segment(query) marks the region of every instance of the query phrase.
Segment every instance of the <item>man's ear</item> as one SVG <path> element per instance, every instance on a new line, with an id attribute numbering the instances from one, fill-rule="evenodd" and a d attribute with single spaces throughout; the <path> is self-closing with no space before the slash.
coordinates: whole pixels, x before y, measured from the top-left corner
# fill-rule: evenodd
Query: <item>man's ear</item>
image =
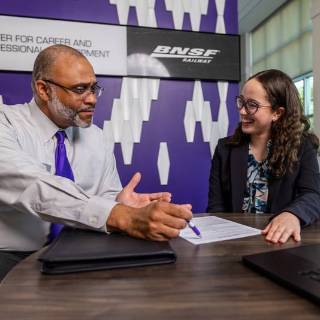
<path id="1" fill-rule="evenodd" d="M 42 80 L 36 80 L 35 84 L 35 88 L 37 95 L 42 101 L 47 102 L 50 98 L 50 90 L 46 84 L 46 82 Z"/>
<path id="2" fill-rule="evenodd" d="M 285 108 L 283 107 L 279 107 L 274 111 L 273 115 L 273 119 L 272 119 L 274 122 L 281 118 L 284 114 L 285 112 Z"/>

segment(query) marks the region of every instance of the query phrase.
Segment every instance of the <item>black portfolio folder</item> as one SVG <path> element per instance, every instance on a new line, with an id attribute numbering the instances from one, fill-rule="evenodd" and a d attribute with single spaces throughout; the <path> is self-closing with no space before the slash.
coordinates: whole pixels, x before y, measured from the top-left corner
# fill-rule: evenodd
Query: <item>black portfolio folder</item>
<path id="1" fill-rule="evenodd" d="M 58 274 L 74 272 L 141 266 L 170 263 L 175 262 L 177 256 L 168 242 L 162 242 L 150 241 L 133 238 L 127 235 L 119 233 L 108 234 L 93 231 L 69 228 L 65 227 L 51 245 L 40 255 L 39 259 L 42 263 L 42 272 L 48 274 Z"/>
<path id="2" fill-rule="evenodd" d="M 283 285 L 313 300 L 318 304 L 320 304 L 320 244 L 314 244 L 290 248 L 244 256 L 242 258 L 244 263 L 248 266 L 282 285 Z"/>

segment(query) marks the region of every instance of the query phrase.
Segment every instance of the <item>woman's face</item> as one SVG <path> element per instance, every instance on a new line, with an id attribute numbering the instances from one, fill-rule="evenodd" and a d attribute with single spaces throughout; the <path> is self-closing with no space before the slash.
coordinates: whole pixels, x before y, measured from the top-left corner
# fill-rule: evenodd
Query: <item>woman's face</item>
<path id="1" fill-rule="evenodd" d="M 260 83 L 255 79 L 251 79 L 245 83 L 240 96 L 238 100 L 238 106 L 242 107 L 239 112 L 240 112 L 241 127 L 243 132 L 252 136 L 270 136 L 272 122 L 277 120 L 280 115 L 278 111 L 273 111 L 270 103 L 268 100 L 266 92 Z M 253 113 L 256 109 L 256 111 L 253 115 Z M 247 107 L 243 106 L 246 104 Z"/>

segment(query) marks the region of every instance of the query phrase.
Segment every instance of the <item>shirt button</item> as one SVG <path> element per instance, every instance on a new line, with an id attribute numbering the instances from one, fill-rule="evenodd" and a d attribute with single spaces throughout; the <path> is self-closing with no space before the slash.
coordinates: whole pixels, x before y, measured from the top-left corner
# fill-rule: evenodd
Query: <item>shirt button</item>
<path id="1" fill-rule="evenodd" d="M 89 218 L 89 222 L 92 224 L 96 224 L 97 222 L 97 217 L 95 216 L 93 216 Z"/>

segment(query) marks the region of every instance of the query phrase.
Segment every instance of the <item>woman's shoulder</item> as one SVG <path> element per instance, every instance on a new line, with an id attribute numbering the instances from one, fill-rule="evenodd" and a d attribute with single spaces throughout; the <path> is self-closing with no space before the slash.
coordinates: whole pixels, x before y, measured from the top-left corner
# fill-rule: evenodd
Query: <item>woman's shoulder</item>
<path id="1" fill-rule="evenodd" d="M 228 137 L 221 138 L 218 140 L 215 153 L 219 155 L 226 156 L 228 156 L 232 150 L 239 148 L 242 148 L 245 143 L 244 142 L 240 143 L 234 143 L 233 139 L 232 141 L 232 136 L 226 136 Z"/>
<path id="2" fill-rule="evenodd" d="M 245 141 L 239 142 L 234 142 L 233 137 L 234 136 L 226 136 L 228 137 L 220 138 L 218 141 L 218 146 L 222 148 L 226 148 L 228 149 L 235 148 L 241 146 L 245 144 L 247 144 L 249 143 Z"/>
<path id="3" fill-rule="evenodd" d="M 230 149 L 231 145 L 230 142 L 230 136 L 225 137 L 221 138 L 220 138 L 217 143 L 217 149 L 220 150 L 225 150 Z"/>
<path id="4" fill-rule="evenodd" d="M 309 132 L 305 133 L 304 133 L 301 138 L 301 151 L 306 150 L 313 149 L 318 150 L 319 146 L 319 140 L 318 138 L 315 134 L 311 133 L 307 133 Z"/>
<path id="5" fill-rule="evenodd" d="M 221 138 L 218 140 L 218 145 L 222 145 L 220 146 L 225 145 L 229 142 L 227 141 L 230 141 L 230 136 L 225 137 Z"/>

